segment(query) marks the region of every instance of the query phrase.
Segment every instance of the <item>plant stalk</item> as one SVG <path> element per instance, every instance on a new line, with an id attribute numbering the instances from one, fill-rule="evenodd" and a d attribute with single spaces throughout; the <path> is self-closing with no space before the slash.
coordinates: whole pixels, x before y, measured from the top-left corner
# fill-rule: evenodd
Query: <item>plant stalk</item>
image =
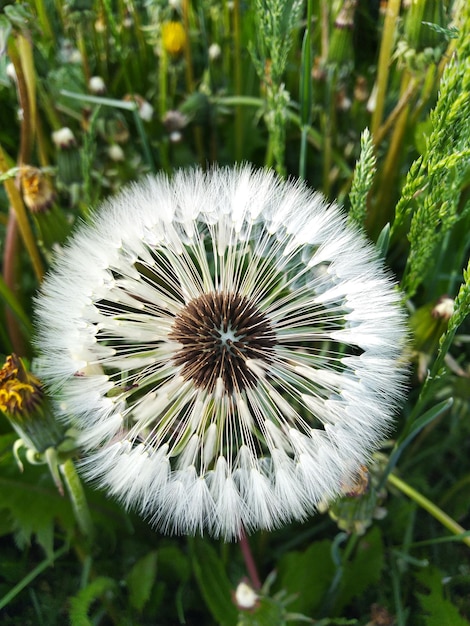
<path id="1" fill-rule="evenodd" d="M 432 515 L 436 520 L 455 535 L 460 535 L 466 533 L 466 530 L 452 518 L 432 502 L 409 485 L 403 481 L 394 474 L 389 474 L 388 479 L 388 483 L 398 489 L 419 505 L 422 508 Z M 470 536 L 466 536 L 461 539 L 463 543 L 470 547 Z"/>

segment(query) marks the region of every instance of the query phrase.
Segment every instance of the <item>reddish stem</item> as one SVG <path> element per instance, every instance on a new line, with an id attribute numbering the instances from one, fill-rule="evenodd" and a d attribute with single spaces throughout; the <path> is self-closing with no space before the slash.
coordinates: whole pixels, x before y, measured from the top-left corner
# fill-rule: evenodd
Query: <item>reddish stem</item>
<path id="1" fill-rule="evenodd" d="M 261 589 L 261 583 L 248 539 L 244 531 L 243 530 L 239 540 L 239 545 L 244 559 L 248 574 L 252 585 L 255 590 Z"/>

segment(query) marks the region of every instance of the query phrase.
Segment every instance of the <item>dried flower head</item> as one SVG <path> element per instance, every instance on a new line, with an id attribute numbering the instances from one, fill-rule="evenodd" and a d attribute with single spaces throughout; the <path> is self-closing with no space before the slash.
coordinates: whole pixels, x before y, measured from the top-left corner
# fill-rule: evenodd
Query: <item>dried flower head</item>
<path id="1" fill-rule="evenodd" d="M 383 439 L 402 394 L 403 367 L 400 363 L 404 321 L 398 294 L 370 245 L 356 232 L 348 228 L 340 211 L 300 183 L 282 182 L 271 172 L 244 168 L 179 171 L 171 181 L 164 174 L 133 185 L 103 206 L 90 225 L 82 226 L 47 279 L 37 303 L 41 374 L 58 398 L 60 412 L 77 430 L 84 453 L 83 473 L 150 518 L 159 529 L 182 533 L 208 532 L 229 539 L 259 528 L 270 529 L 293 519 L 304 520 L 320 502 L 335 497 Z"/>
<path id="2" fill-rule="evenodd" d="M 55 192 L 49 180 L 41 169 L 30 166 L 23 166 L 20 173 L 21 185 L 25 204 L 33 213 L 45 211 L 51 207 L 55 198 Z"/>

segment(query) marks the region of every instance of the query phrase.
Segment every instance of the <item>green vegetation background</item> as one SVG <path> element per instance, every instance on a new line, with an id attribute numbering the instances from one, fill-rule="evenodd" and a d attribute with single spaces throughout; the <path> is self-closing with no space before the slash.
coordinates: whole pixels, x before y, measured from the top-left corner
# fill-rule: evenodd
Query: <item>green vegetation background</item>
<path id="1" fill-rule="evenodd" d="M 0 279 L 0 354 L 32 359 L 32 297 L 54 254 L 75 226 L 103 198 L 146 173 L 197 164 L 249 162 L 273 167 L 283 176 L 299 176 L 347 209 L 350 221 L 363 227 L 399 280 L 410 319 L 410 392 L 393 434 L 370 467 L 369 488 L 344 499 L 306 523 L 250 537 L 251 552 L 263 586 L 252 610 L 238 610 L 233 593 L 243 579 L 256 586 L 238 545 L 198 538 L 164 537 L 93 489 L 85 487 L 95 534 L 88 537 L 69 497 L 60 495 L 47 466 L 27 462 L 46 460 L 14 448 L 24 467 L 21 472 L 12 449 L 17 436 L 5 416 L 0 423 L 0 621 L 4 626 L 207 624 L 276 626 L 287 623 L 434 626 L 462 626 L 470 621 L 470 489 L 469 286 L 470 210 L 470 9 L 466 0 L 330 0 L 252 0 L 172 0 L 35 0 L 25 3 L 0 2 L 0 243 L 3 275 Z M 52 134 L 66 127 L 75 139 L 63 142 Z"/>

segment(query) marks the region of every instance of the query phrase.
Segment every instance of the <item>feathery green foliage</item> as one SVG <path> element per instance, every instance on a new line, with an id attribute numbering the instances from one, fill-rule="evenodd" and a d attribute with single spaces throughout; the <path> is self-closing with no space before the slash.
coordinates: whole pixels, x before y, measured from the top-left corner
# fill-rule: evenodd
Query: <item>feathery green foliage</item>
<path id="1" fill-rule="evenodd" d="M 376 167 L 376 158 L 374 154 L 373 143 L 369 130 L 365 128 L 361 136 L 361 150 L 359 159 L 356 164 L 352 181 L 351 190 L 349 195 L 350 207 L 348 218 L 350 222 L 360 227 L 365 225 L 367 210 L 367 198 L 373 183 Z"/>

